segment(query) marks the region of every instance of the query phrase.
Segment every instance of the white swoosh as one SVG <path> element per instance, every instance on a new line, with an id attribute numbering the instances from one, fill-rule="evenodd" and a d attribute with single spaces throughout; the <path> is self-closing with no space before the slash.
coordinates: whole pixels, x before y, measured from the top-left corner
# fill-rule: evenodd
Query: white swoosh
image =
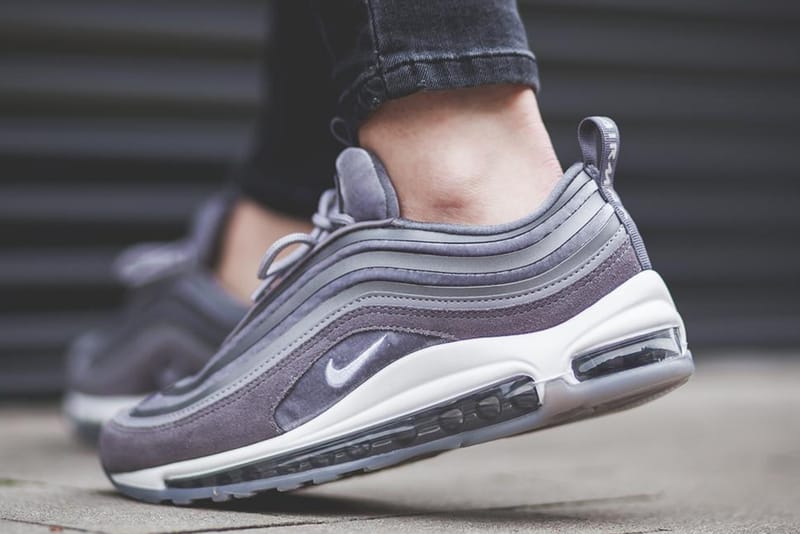
<path id="1" fill-rule="evenodd" d="M 341 369 L 334 368 L 332 359 L 328 360 L 325 372 L 325 377 L 328 385 L 334 388 L 339 388 L 345 385 L 367 361 L 370 358 L 374 355 L 385 340 L 388 334 L 385 334 L 371 345 L 354 360 Z"/>

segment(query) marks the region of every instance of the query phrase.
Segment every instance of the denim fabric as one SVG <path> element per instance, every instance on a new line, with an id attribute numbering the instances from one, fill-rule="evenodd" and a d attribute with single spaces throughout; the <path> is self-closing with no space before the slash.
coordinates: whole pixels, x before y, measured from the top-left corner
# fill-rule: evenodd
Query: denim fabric
<path id="1" fill-rule="evenodd" d="M 276 2 L 272 17 L 274 39 L 265 55 L 269 103 L 258 118 L 255 140 L 249 157 L 236 176 L 243 194 L 269 207 L 287 213 L 306 216 L 313 212 L 319 194 L 331 185 L 333 162 L 340 147 L 327 130 L 332 118 L 337 135 L 352 144 L 359 123 L 384 102 L 423 90 L 438 90 L 504 83 L 524 84 L 538 89 L 538 71 L 514 0 L 289 0 Z"/>
<path id="2" fill-rule="evenodd" d="M 321 21 L 322 30 L 333 59 L 333 83 L 338 96 L 337 117 L 346 128 L 351 137 L 359 123 L 385 101 L 405 96 L 421 90 L 439 90 L 503 83 L 523 84 L 538 88 L 538 72 L 534 56 L 529 49 L 525 31 L 514 0 L 342 0 L 335 2 L 316 0 L 314 4 Z"/>

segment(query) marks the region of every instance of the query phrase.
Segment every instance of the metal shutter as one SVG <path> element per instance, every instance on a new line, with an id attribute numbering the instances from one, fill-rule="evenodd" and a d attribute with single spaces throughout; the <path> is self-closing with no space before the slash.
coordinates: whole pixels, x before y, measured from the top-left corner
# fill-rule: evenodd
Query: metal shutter
<path id="1" fill-rule="evenodd" d="M 265 34 L 262 1 L 6 0 L 0 6 L 0 362 L 0 393 L 53 392 L 59 389 L 64 344 L 78 331 L 107 319 L 107 311 L 120 303 L 121 291 L 110 275 L 110 261 L 120 248 L 136 241 L 170 239 L 182 234 L 187 216 L 199 200 L 221 183 L 229 163 L 245 149 L 258 97 L 258 59 Z M 564 165 L 577 157 L 573 131 L 582 115 L 608 114 L 621 124 L 623 140 L 618 184 L 623 199 L 639 222 L 656 266 L 670 281 L 695 345 L 788 345 L 800 343 L 798 212 L 800 190 L 794 157 L 799 143 L 797 91 L 800 87 L 800 6 L 787 2 L 656 0 L 539 0 L 520 3 L 543 74 L 542 106 Z"/>
<path id="2" fill-rule="evenodd" d="M 694 346 L 787 346 L 800 344 L 800 179 L 795 156 L 800 144 L 800 6 L 797 2 L 728 0 L 536 0 L 522 4 L 532 47 L 539 59 L 543 88 L 540 96 L 545 117 L 563 164 L 579 157 L 574 140 L 575 125 L 582 116 L 602 113 L 616 119 L 621 129 L 621 153 L 616 182 L 622 198 L 640 226 L 656 269 L 664 275 L 687 322 L 690 341 Z"/>

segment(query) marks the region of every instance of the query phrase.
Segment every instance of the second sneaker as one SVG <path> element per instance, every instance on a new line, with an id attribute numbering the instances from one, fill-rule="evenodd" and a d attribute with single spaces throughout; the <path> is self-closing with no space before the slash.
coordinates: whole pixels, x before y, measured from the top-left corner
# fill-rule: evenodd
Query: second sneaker
<path id="1" fill-rule="evenodd" d="M 72 344 L 67 357 L 67 392 L 64 403 L 65 414 L 81 435 L 90 440 L 96 439 L 101 424 L 121 409 L 133 406 L 147 395 L 199 370 L 214 353 L 225 337 L 243 316 L 247 309 L 227 293 L 214 278 L 211 268 L 219 237 L 231 203 L 229 197 L 221 195 L 212 199 L 197 213 L 189 239 L 172 243 L 138 245 L 122 253 L 115 263 L 119 276 L 128 287 L 128 299 L 125 308 L 117 314 L 107 329 L 98 329 L 85 333 Z"/>

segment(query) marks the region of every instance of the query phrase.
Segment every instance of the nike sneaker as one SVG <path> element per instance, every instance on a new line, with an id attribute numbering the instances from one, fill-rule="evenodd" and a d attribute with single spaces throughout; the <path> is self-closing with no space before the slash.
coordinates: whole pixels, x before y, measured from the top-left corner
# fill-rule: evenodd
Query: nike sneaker
<path id="1" fill-rule="evenodd" d="M 265 279 L 245 319 L 202 370 L 111 419 L 102 429 L 100 450 L 103 466 L 114 485 L 125 494 L 144 501 L 186 504 L 199 499 L 227 500 L 274 489 L 284 491 L 390 466 L 442 452 L 632 407 L 657 397 L 685 382 L 694 371 L 684 326 L 662 278 L 652 268 L 638 231 L 613 189 L 613 175 L 619 153 L 619 134 L 612 120 L 596 116 L 583 121 L 578 131 L 584 159 L 568 170 L 539 210 L 514 223 L 488 227 L 413 222 L 400 217 L 397 197 L 383 166 L 373 155 L 359 148 L 347 148 L 337 160 L 336 189 L 323 194 L 311 234 L 294 234 L 277 241 L 266 255 L 259 274 Z M 293 254 L 276 263 L 280 250 L 299 244 Z"/>
<path id="2" fill-rule="evenodd" d="M 216 281 L 211 271 L 220 231 L 231 203 L 227 196 L 219 196 L 210 201 L 197 213 L 189 239 L 165 244 L 141 244 L 124 251 L 114 264 L 120 280 L 128 287 L 128 300 L 125 307 L 108 328 L 85 333 L 72 344 L 67 354 L 67 390 L 63 407 L 66 416 L 81 436 L 96 441 L 100 425 L 120 410 L 134 406 L 147 395 L 199 370 L 215 352 L 225 337 L 245 314 L 246 308 L 226 292 Z"/>

